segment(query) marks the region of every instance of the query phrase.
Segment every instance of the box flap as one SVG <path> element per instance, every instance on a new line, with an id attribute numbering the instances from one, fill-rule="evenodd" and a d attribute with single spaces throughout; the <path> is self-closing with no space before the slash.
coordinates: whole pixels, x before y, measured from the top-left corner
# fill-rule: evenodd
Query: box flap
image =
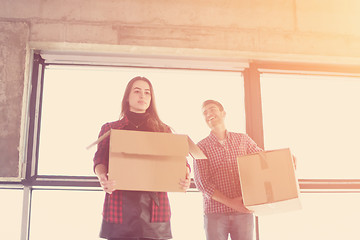
<path id="1" fill-rule="evenodd" d="M 99 143 L 107 137 L 109 136 L 111 131 L 110 130 L 106 132 L 101 136 L 94 142 L 90 144 L 90 145 L 86 147 L 87 150 Z"/>
<path id="2" fill-rule="evenodd" d="M 148 132 L 138 131 L 120 130 L 112 129 L 110 136 L 110 152 L 117 153 L 139 154 L 144 155 L 172 156 L 187 156 L 189 152 L 188 140 L 186 135 L 158 132 Z"/>
<path id="3" fill-rule="evenodd" d="M 190 155 L 195 159 L 207 159 L 207 158 L 200 148 L 192 141 L 190 137 L 188 137 L 189 151 Z"/>

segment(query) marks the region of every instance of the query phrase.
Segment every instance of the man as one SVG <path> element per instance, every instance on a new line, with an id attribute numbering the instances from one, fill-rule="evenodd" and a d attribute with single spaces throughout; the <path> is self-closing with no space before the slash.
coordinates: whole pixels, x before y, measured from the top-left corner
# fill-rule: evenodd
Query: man
<path id="1" fill-rule="evenodd" d="M 207 240 L 227 240 L 229 233 L 232 240 L 253 240 L 254 216 L 243 204 L 237 164 L 237 157 L 243 155 L 249 154 L 262 151 L 250 137 L 245 134 L 229 132 L 226 129 L 224 121 L 226 114 L 223 107 L 219 102 L 212 100 L 208 100 L 203 103 L 202 108 L 204 118 L 211 131 L 210 135 L 197 144 L 207 157 L 207 159 L 194 160 L 194 175 L 197 188 L 203 193 L 204 201 L 204 224 Z"/>

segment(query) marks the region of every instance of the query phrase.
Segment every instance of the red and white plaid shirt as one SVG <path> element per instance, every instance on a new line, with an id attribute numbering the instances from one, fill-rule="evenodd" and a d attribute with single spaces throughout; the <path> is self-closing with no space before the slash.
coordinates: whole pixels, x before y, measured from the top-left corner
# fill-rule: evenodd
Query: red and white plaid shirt
<path id="1" fill-rule="evenodd" d="M 194 177 L 197 188 L 203 193 L 204 199 L 204 210 L 205 214 L 210 213 L 224 213 L 235 212 L 237 211 L 221 203 L 212 199 L 215 188 L 226 196 L 230 198 L 240 197 L 242 195 L 237 163 L 237 157 L 240 156 L 262 151 L 262 150 L 248 135 L 239 133 L 227 132 L 226 138 L 221 144 L 219 141 L 213 133 L 212 133 L 206 138 L 202 140 L 197 144 L 207 157 L 207 159 L 194 160 Z"/>
<path id="2" fill-rule="evenodd" d="M 127 194 L 127 191 L 117 190 L 110 194 L 106 193 L 103 211 L 103 217 L 105 221 L 112 223 L 123 223 L 123 208 L 127 207 L 123 205 L 123 201 L 122 201 L 124 194 Z M 156 192 L 157 196 L 158 194 L 159 206 L 152 200 L 151 222 L 165 222 L 170 220 L 171 214 L 169 201 L 168 196 L 166 192 Z M 94 167 L 99 164 L 103 164 L 108 167 L 109 159 L 109 138 L 106 138 L 98 144 L 98 148 L 93 160 L 94 162 Z M 122 129 L 130 123 L 129 122 L 126 116 L 120 120 L 113 122 L 104 124 L 100 130 L 99 137 L 111 129 Z M 170 127 L 167 132 L 171 132 Z"/>

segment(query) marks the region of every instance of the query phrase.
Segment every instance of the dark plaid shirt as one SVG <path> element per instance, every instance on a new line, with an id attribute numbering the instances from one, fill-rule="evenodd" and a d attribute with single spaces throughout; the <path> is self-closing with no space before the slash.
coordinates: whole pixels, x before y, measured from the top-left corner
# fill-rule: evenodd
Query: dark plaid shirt
<path id="1" fill-rule="evenodd" d="M 103 211 L 103 217 L 105 221 L 112 223 L 123 223 L 123 209 L 127 206 L 123 206 L 123 202 L 124 194 L 127 194 L 127 191 L 117 190 L 110 194 L 106 193 Z M 166 192 L 155 192 L 158 196 L 159 204 L 157 205 L 153 199 L 152 201 L 151 218 L 151 222 L 165 222 L 170 220 L 171 214 L 169 201 L 168 196 Z M 97 164 L 103 164 L 108 168 L 109 158 L 109 136 L 102 141 L 98 144 L 98 148 L 93 160 L 94 162 L 94 170 Z M 99 137 L 111 129 L 123 129 L 130 123 L 126 116 L 120 120 L 113 122 L 107 123 L 103 125 L 99 134 Z M 167 132 L 171 132 L 170 128 L 168 128 Z"/>

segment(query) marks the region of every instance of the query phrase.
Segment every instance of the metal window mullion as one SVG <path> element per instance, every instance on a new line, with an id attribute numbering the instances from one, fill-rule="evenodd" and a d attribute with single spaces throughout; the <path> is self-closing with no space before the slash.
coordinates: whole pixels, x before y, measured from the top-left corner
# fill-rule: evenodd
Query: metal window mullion
<path id="1" fill-rule="evenodd" d="M 38 69 L 37 85 L 36 94 L 36 102 L 34 116 L 34 133 L 32 157 L 31 172 L 31 176 L 36 176 L 37 174 L 38 159 L 38 155 L 40 132 L 41 113 L 42 97 L 42 93 L 44 74 L 44 66 L 43 64 L 39 64 Z"/>
<path id="2" fill-rule="evenodd" d="M 25 186 L 23 190 L 23 201 L 22 212 L 21 231 L 21 235 L 20 239 L 23 240 L 29 240 L 30 238 L 30 221 L 31 211 L 32 191 L 32 187 L 30 186 Z"/>
<path id="3" fill-rule="evenodd" d="M 32 201 L 32 193 L 35 176 L 36 178 L 37 171 L 39 132 L 41 101 L 44 70 L 44 61 L 39 54 L 34 53 L 33 57 L 32 66 L 31 78 L 30 85 L 30 93 L 28 115 L 27 128 L 26 137 L 27 135 L 26 151 L 25 156 L 26 158 L 24 179 L 21 183 L 24 185 L 23 194 L 22 215 L 21 222 L 21 240 L 29 240 L 30 236 L 30 224 Z"/>
<path id="4" fill-rule="evenodd" d="M 39 131 L 40 118 L 41 108 L 42 90 L 44 70 L 44 61 L 39 54 L 34 54 L 33 67 L 31 82 L 31 92 L 29 110 L 28 133 L 27 146 L 27 150 L 26 157 L 27 155 L 25 181 L 28 182 L 37 174 L 37 166 Z"/>

